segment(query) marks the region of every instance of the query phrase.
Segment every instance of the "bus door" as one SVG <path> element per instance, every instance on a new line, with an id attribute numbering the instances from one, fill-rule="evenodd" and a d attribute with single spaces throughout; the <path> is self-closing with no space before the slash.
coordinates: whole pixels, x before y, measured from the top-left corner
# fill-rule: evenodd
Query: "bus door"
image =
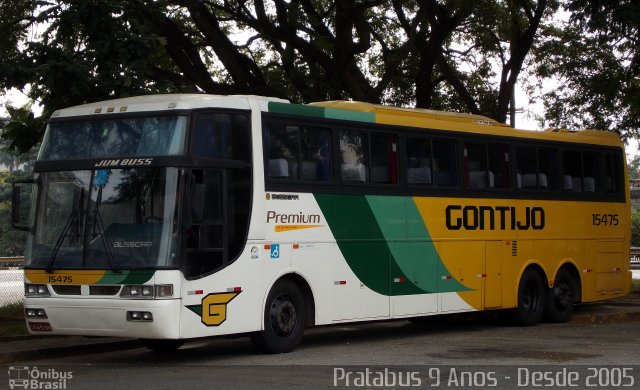
<path id="1" fill-rule="evenodd" d="M 485 260 L 485 270 L 482 276 L 483 281 L 484 299 L 483 307 L 486 309 L 502 307 L 502 259 L 510 256 L 511 246 L 506 245 L 504 241 L 487 241 L 485 251 L 486 251 Z"/>
<path id="2" fill-rule="evenodd" d="M 437 280 L 438 264 L 436 251 L 432 242 L 418 240 L 414 241 L 404 240 L 406 241 L 393 243 L 398 269 L 395 271 L 401 271 L 401 275 L 395 274 L 390 276 L 391 288 L 391 307 L 393 316 L 421 315 L 436 313 L 438 309 Z M 422 293 L 416 293 L 415 288 L 420 289 Z"/>
<path id="3" fill-rule="evenodd" d="M 478 310 L 482 309 L 482 302 L 483 296 L 482 292 L 485 254 L 485 241 L 455 241 L 438 243 L 438 252 L 442 260 L 439 271 L 439 286 L 440 312 L 451 312 L 468 310 L 470 307 Z"/>
<path id="4" fill-rule="evenodd" d="M 369 319 L 384 318 L 389 316 L 389 301 L 388 285 L 384 283 L 389 280 L 389 263 L 391 255 L 385 242 L 370 242 L 355 240 L 339 247 L 335 244 L 334 249 L 336 253 L 332 256 L 333 284 L 333 320 Z M 377 267 L 369 267 L 363 274 L 360 269 L 358 277 L 344 259 L 341 249 L 349 255 L 356 254 L 364 259 L 368 259 L 385 257 L 387 262 L 380 261 Z"/>
<path id="5" fill-rule="evenodd" d="M 222 267 L 228 259 L 228 222 L 226 202 L 225 170 L 193 170 L 188 190 L 186 220 L 183 243 L 186 249 L 186 277 L 195 277 L 204 275 Z"/>

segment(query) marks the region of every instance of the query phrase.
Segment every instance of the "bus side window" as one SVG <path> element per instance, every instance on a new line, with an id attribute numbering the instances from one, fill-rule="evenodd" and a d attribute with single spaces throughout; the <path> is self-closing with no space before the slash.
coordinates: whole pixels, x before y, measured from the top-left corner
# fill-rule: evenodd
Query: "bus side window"
<path id="1" fill-rule="evenodd" d="M 194 155 L 199 157 L 220 158 L 231 158 L 231 121 L 228 114 L 202 114 L 197 116 L 192 141 L 192 150 Z"/>
<path id="2" fill-rule="evenodd" d="M 433 151 L 434 157 L 433 166 L 435 177 L 436 185 L 441 186 L 457 186 L 457 173 L 456 162 L 457 158 L 456 147 L 456 142 L 452 140 L 440 139 L 433 139 Z"/>
<path id="3" fill-rule="evenodd" d="M 331 133 L 328 128 L 308 127 L 301 128 L 301 140 L 300 144 L 301 148 L 300 175 L 301 180 L 318 181 L 332 181 L 332 175 Z"/>
<path id="4" fill-rule="evenodd" d="M 397 150 L 397 136 L 389 134 L 371 134 L 371 182 L 376 183 L 397 184 L 398 180 L 397 165 L 398 167 Z"/>
<path id="5" fill-rule="evenodd" d="M 268 135 L 267 141 L 268 143 L 267 152 L 268 175 L 273 178 L 290 179 L 299 179 L 299 126 L 271 124 L 267 129 Z"/>
<path id="6" fill-rule="evenodd" d="M 340 134 L 341 170 L 341 174 L 343 182 L 360 182 L 364 183 L 369 182 L 369 174 L 368 170 L 369 164 L 369 155 L 368 134 L 355 131 L 342 131 Z"/>
<path id="7" fill-rule="evenodd" d="M 249 121 L 247 116 L 243 114 L 211 113 L 201 113 L 196 116 L 192 139 L 192 144 L 191 148 L 194 156 L 221 159 L 234 159 L 246 161 L 250 161 L 251 150 Z"/>
<path id="8" fill-rule="evenodd" d="M 479 143 L 464 143 L 464 159 L 465 187 L 476 189 L 485 189 L 490 186 L 487 171 L 487 156 L 486 145 Z"/>
<path id="9" fill-rule="evenodd" d="M 516 174 L 516 185 L 518 189 L 538 189 L 537 158 L 536 148 L 530 147 L 517 147 L 517 158 L 516 165 L 517 169 Z"/>
<path id="10" fill-rule="evenodd" d="M 509 145 L 505 144 L 496 144 L 490 143 L 488 146 L 488 150 L 489 172 L 488 170 L 490 188 L 510 188 L 510 160 Z"/>
<path id="11" fill-rule="evenodd" d="M 605 193 L 617 193 L 621 192 L 622 187 L 621 185 L 620 172 L 622 172 L 621 161 L 619 153 L 606 153 L 605 156 L 605 170 L 602 185 Z"/>
<path id="12" fill-rule="evenodd" d="M 406 138 L 407 162 L 407 181 L 409 184 L 424 185 L 433 183 L 432 178 L 432 160 L 431 143 L 429 139 L 419 138 Z"/>
<path id="13" fill-rule="evenodd" d="M 563 174 L 563 187 L 565 191 L 574 192 L 582 192 L 582 161 L 580 152 L 570 151 L 563 151 L 563 165 L 564 169 Z"/>
<path id="14" fill-rule="evenodd" d="M 552 191 L 557 189 L 557 154 L 556 150 L 545 148 L 538 148 L 538 176 L 539 188 L 542 190 L 548 190 Z"/>
<path id="15" fill-rule="evenodd" d="M 599 153 L 595 152 L 583 152 L 583 169 L 584 173 L 583 182 L 583 191 L 592 193 L 596 192 L 600 192 L 599 175 Z"/>

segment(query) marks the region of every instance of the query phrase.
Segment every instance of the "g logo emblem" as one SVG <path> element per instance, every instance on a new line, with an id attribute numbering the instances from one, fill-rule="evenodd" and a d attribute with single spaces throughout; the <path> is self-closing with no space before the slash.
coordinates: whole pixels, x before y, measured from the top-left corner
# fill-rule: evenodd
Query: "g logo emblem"
<path id="1" fill-rule="evenodd" d="M 202 323 L 208 326 L 217 326 L 221 324 L 226 320 L 227 312 L 227 304 L 237 296 L 240 292 L 227 292 L 223 293 L 211 293 L 202 299 L 202 310 L 201 319 Z"/>

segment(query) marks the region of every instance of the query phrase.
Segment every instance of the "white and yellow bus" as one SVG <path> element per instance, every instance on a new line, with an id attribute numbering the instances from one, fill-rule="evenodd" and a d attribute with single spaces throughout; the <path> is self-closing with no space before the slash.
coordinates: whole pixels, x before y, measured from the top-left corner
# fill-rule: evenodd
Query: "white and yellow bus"
<path id="1" fill-rule="evenodd" d="M 570 318 L 574 304 L 622 296 L 630 290 L 629 241 L 629 194 L 622 142 L 613 132 L 521 131 L 481 116 L 339 101 L 297 105 L 278 99 L 251 96 L 157 95 L 112 100 L 59 110 L 51 117 L 31 181 L 15 184 L 13 225 L 28 231 L 25 273 L 25 305 L 27 326 L 32 333 L 135 337 L 152 349 L 178 348 L 185 339 L 234 334 L 249 334 L 257 345 L 269 352 L 289 352 L 300 343 L 305 327 L 350 322 L 419 317 L 447 313 L 510 309 L 515 322 L 531 326 L 543 319 L 559 323 Z M 28 202 L 21 201 L 31 193 L 30 213 L 21 211 Z"/>

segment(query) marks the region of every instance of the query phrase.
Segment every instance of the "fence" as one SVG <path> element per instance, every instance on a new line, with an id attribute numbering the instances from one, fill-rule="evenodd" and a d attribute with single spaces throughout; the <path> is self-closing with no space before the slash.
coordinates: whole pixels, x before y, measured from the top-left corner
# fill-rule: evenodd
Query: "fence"
<path id="1" fill-rule="evenodd" d="M 23 273 L 24 257 L 18 256 L 16 257 L 0 257 L 0 307 L 22 301 L 24 294 Z"/>
<path id="2" fill-rule="evenodd" d="M 24 255 L 24 247 L 26 239 L 26 232 L 13 229 L 11 226 L 10 218 L 11 212 L 11 202 L 7 200 L 0 200 L 0 258 L 20 256 Z"/>
<path id="3" fill-rule="evenodd" d="M 634 270 L 640 270 L 640 247 L 631 247 L 630 250 L 630 259 L 631 269 Z"/>
<path id="4" fill-rule="evenodd" d="M 26 237 L 26 233 L 12 228 L 10 223 L 11 203 L 9 199 L 9 188 L 4 182 L 0 185 L 0 307 L 13 303 L 18 302 L 22 300 L 24 291 L 23 282 L 23 273 L 22 269 L 24 262 L 23 254 Z"/>

